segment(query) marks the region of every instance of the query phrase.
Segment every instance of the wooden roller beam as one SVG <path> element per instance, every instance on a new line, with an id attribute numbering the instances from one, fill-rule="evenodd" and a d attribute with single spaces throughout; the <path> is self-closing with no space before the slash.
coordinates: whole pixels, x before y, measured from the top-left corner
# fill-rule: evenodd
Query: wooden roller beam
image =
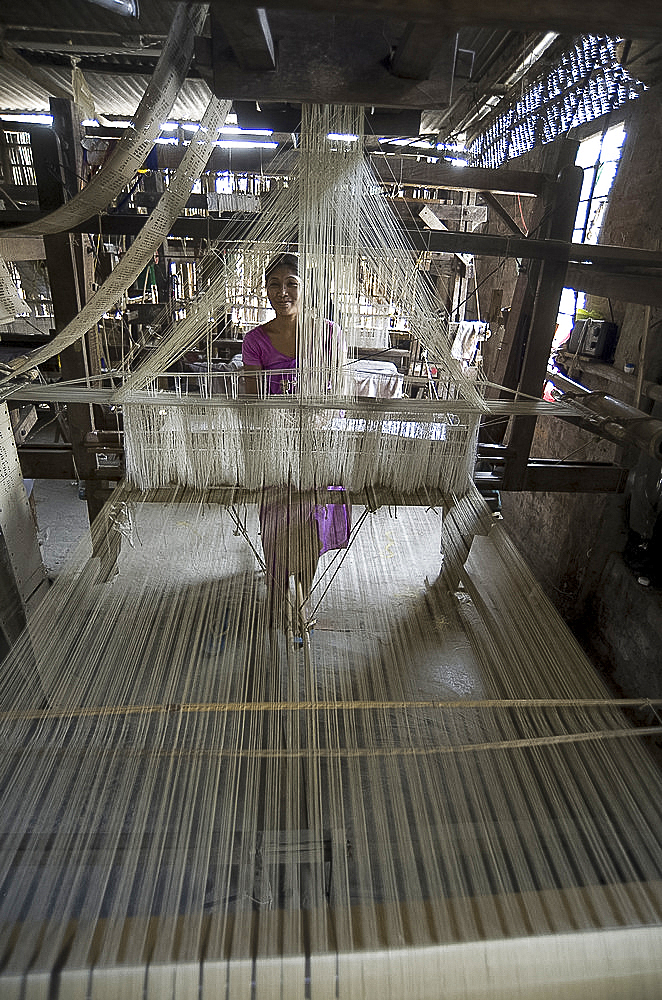
<path id="1" fill-rule="evenodd" d="M 441 21 L 449 30 L 464 27 L 496 27 L 526 31 L 536 30 L 543 31 L 552 30 L 567 34 L 590 32 L 621 35 L 631 38 L 662 37 L 662 10 L 658 0 L 639 0 L 636 4 L 624 5 L 621 0 L 587 0 L 581 4 L 573 0 L 511 0 L 506 4 L 496 4 L 491 0 L 408 0 L 406 7 L 407 20 L 437 24 Z M 340 15 L 369 15 L 373 17 L 403 17 L 403 0 L 270 0 L 268 9 L 283 9 Z M 249 4 L 238 1 L 237 7 L 248 8 Z"/>

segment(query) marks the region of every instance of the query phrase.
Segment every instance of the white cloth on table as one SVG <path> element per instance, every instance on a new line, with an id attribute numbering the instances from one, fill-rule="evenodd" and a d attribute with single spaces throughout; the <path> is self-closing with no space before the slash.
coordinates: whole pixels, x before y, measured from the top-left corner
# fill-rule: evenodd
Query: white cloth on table
<path id="1" fill-rule="evenodd" d="M 399 398 L 403 396 L 403 376 L 392 362 L 364 359 L 350 364 L 349 369 L 353 374 L 357 395 L 366 397 L 387 398 Z"/>
<path id="2" fill-rule="evenodd" d="M 216 395 L 233 395 L 232 376 L 237 376 L 241 371 L 243 367 L 241 355 L 235 355 L 230 362 L 212 362 L 211 366 L 207 361 L 193 362 L 185 362 L 185 373 L 201 373 L 198 379 L 199 391 L 203 396 Z"/>
<path id="3" fill-rule="evenodd" d="M 401 398 L 403 394 L 403 375 L 392 362 L 364 359 L 348 364 L 348 370 L 351 374 L 357 395 L 364 397 L 383 398 Z M 199 389 L 202 395 L 232 395 L 231 380 L 228 376 L 241 374 L 243 367 L 241 355 L 237 355 L 228 363 L 214 362 L 210 367 L 207 362 L 185 362 L 185 372 L 199 374 Z"/>

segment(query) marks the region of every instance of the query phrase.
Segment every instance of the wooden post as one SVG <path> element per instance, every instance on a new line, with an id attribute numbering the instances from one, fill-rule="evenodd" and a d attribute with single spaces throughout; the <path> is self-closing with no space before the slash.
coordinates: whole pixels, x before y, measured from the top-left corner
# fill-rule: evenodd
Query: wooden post
<path id="1" fill-rule="evenodd" d="M 540 270 L 535 304 L 517 392 L 524 396 L 541 397 L 556 327 L 561 295 L 565 282 L 567 263 L 560 261 L 544 261 Z M 564 167 L 559 175 L 557 192 L 549 235 L 551 239 L 571 241 L 583 177 L 583 170 L 573 164 Z M 514 489 L 523 488 L 531 446 L 535 430 L 536 416 L 514 418 L 511 423 L 508 445 L 514 454 L 507 464 L 504 479 L 504 489 Z"/>
<path id="2" fill-rule="evenodd" d="M 526 346 L 531 332 L 536 296 L 543 265 L 540 259 L 526 259 L 524 253 L 506 324 L 504 337 L 492 370 L 488 374 L 489 380 L 512 391 L 517 389 L 521 376 Z M 553 181 L 548 178 L 536 203 L 528 235 L 533 239 L 550 238 L 559 198 L 558 174 L 566 166 L 574 164 L 578 145 L 575 141 L 564 140 L 553 145 L 543 172 L 553 176 Z M 489 429 L 480 438 L 495 443 L 503 442 L 509 423 L 508 419 L 490 422 Z M 489 393 L 494 398 L 512 399 L 512 392 L 500 392 L 496 389 Z M 571 230 L 567 240 L 572 236 Z"/>
<path id="3" fill-rule="evenodd" d="M 25 610 L 30 600 L 45 581 L 46 577 L 36 533 L 36 527 L 25 490 L 7 403 L 0 403 L 0 656 L 4 656 L 26 625 Z"/>
<path id="4" fill-rule="evenodd" d="M 78 138 L 78 120 L 73 103 L 61 99 L 50 99 L 54 122 L 53 129 L 33 129 L 32 134 L 33 151 L 41 211 L 51 211 L 61 205 L 78 190 L 82 164 L 82 151 Z M 79 313 L 86 301 L 91 287 L 93 259 L 91 244 L 88 235 L 76 233 L 59 233 L 44 237 L 47 267 L 51 289 L 56 330 L 62 329 Z M 69 403 L 67 407 L 68 422 L 74 461 L 78 477 L 85 487 L 90 524 L 102 508 L 102 501 L 96 497 L 93 481 L 96 471 L 95 454 L 85 449 L 86 436 L 94 429 L 89 404 Z M 85 378 L 88 372 L 86 343 L 81 341 L 64 350 L 59 358 L 62 377 L 66 380 Z"/>

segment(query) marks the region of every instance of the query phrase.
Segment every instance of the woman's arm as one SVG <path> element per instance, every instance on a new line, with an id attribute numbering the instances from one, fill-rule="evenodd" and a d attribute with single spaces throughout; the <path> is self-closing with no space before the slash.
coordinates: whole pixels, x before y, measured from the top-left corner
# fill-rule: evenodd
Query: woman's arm
<path id="1" fill-rule="evenodd" d="M 260 395 L 258 388 L 259 380 L 256 372 L 263 371 L 262 358 L 262 348 L 261 327 L 256 327 L 248 332 L 244 337 L 242 345 L 242 355 L 244 378 L 244 392 L 246 396 L 256 397 Z"/>
<path id="2" fill-rule="evenodd" d="M 244 392 L 246 396 L 256 397 L 259 395 L 258 390 L 258 378 L 257 373 L 264 371 L 259 365 L 244 364 L 243 368 L 244 376 Z"/>

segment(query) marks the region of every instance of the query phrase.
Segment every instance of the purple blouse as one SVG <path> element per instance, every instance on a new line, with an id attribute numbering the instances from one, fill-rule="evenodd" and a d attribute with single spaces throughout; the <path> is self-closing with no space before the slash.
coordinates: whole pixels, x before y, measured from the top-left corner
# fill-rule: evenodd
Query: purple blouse
<path id="1" fill-rule="evenodd" d="M 245 365 L 252 365 L 267 371 L 274 371 L 275 374 L 267 376 L 267 395 L 288 394 L 296 390 L 296 378 L 297 359 L 288 357 L 275 349 L 265 328 L 261 325 L 247 332 L 244 337 L 242 347 L 242 360 Z M 331 338 L 337 338 L 339 344 L 342 340 L 342 334 L 339 327 L 326 318 L 324 324 L 327 336 L 327 350 L 330 358 L 332 349 Z"/>
<path id="2" fill-rule="evenodd" d="M 242 358 L 245 365 L 257 366 L 262 369 L 277 372 L 267 377 L 267 391 L 269 395 L 278 395 L 290 393 L 295 386 L 296 376 L 288 372 L 295 372 L 297 367 L 297 359 L 288 357 L 277 350 L 273 345 L 264 327 L 260 325 L 246 333 L 243 340 L 242 349 Z"/>

